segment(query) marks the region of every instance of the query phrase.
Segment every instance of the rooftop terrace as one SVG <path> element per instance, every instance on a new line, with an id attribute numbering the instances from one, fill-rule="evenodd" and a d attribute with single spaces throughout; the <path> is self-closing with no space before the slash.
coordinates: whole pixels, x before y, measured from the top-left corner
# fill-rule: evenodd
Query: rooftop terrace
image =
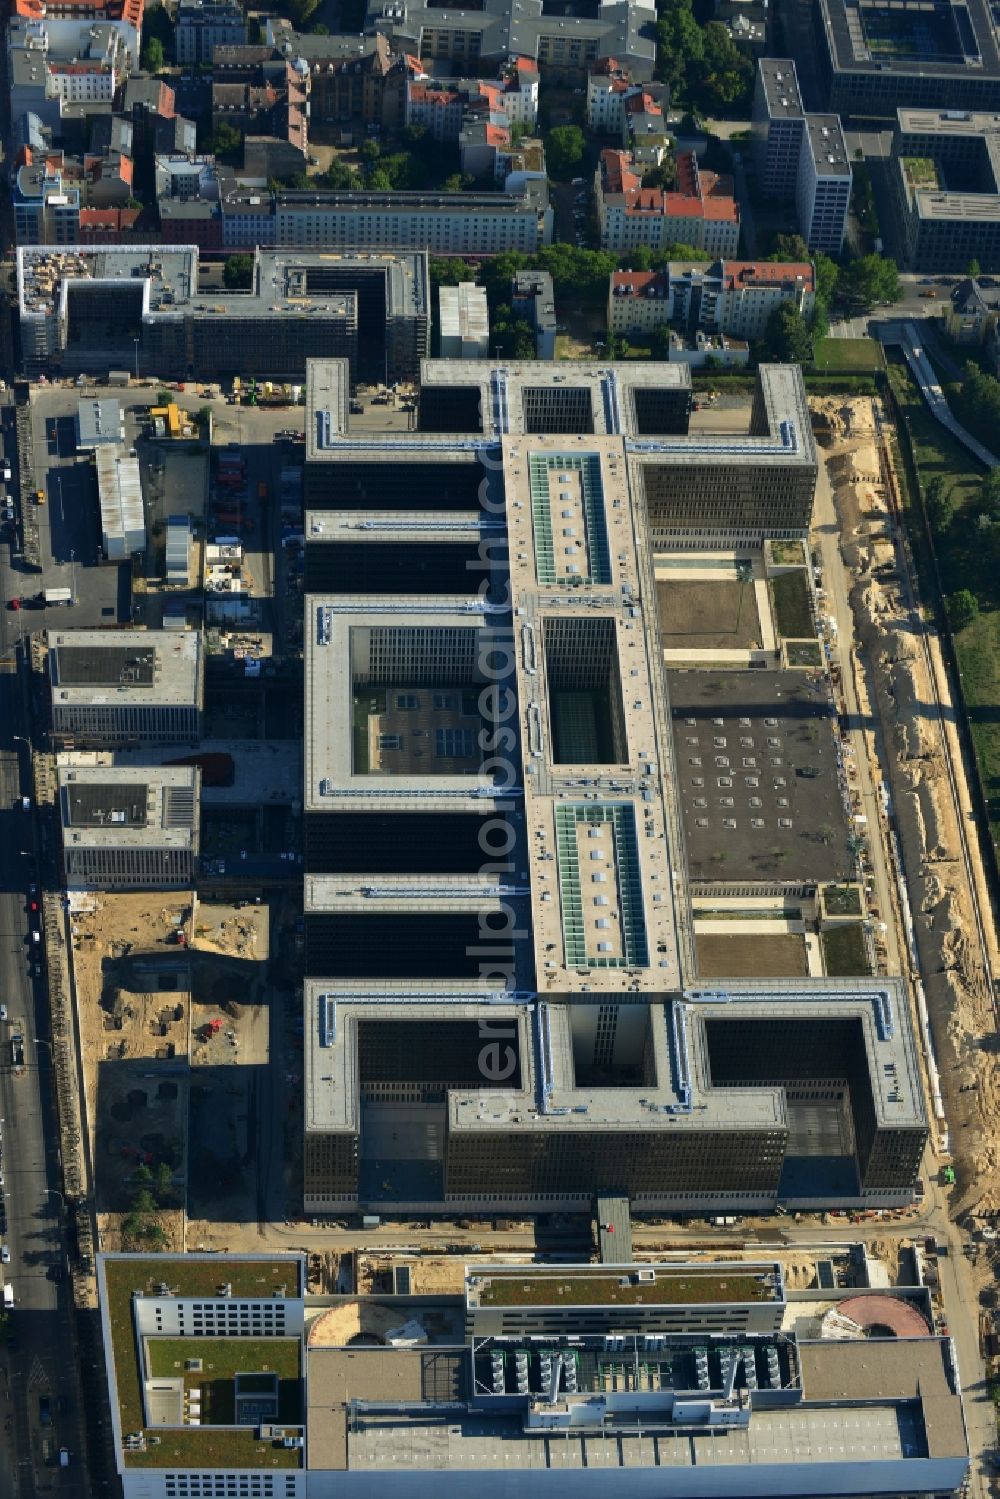
<path id="1" fill-rule="evenodd" d="M 565 1272 L 537 1272 L 531 1266 L 492 1270 L 480 1274 L 475 1269 L 467 1270 L 468 1304 L 485 1307 L 548 1306 L 692 1305 L 773 1301 L 781 1294 L 780 1277 L 776 1281 L 771 1266 L 762 1274 L 759 1267 L 734 1263 L 730 1271 L 720 1266 L 642 1267 L 642 1275 L 650 1274 L 655 1278 L 639 1280 L 636 1269 L 625 1267 L 616 1274 L 580 1268 Z"/>
<path id="2" fill-rule="evenodd" d="M 284 1448 L 269 1440 L 259 1441 L 254 1427 L 236 1428 L 189 1427 L 151 1430 L 145 1427 L 142 1388 L 141 1342 L 137 1338 L 132 1306 L 134 1296 L 160 1298 L 163 1285 L 173 1297 L 219 1297 L 223 1286 L 231 1287 L 232 1298 L 268 1298 L 281 1294 L 293 1297 L 303 1294 L 301 1261 L 296 1258 L 259 1258 L 195 1256 L 105 1257 L 100 1261 L 106 1334 L 110 1339 L 114 1378 L 112 1395 L 117 1398 L 117 1415 L 122 1442 L 137 1432 L 157 1440 L 121 1454 L 127 1467 L 226 1468 L 298 1468 L 301 1462 L 301 1450 Z M 198 1344 L 240 1342 L 248 1350 L 259 1348 L 258 1340 L 206 1339 Z"/>

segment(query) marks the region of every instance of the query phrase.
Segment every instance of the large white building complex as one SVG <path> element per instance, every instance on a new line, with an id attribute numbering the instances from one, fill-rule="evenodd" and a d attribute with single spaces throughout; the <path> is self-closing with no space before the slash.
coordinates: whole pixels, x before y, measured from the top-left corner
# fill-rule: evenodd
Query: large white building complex
<path id="1" fill-rule="evenodd" d="M 99 1272 L 115 1451 L 125 1499 L 428 1499 L 480 1493 L 487 1499 L 577 1499 L 620 1490 L 641 1499 L 754 1499 L 957 1494 L 968 1473 L 968 1448 L 953 1344 L 933 1334 L 928 1291 L 786 1290 L 781 1264 L 767 1261 L 537 1266 L 466 1264 L 463 1293 L 308 1297 L 302 1255 L 103 1255 Z"/>
<path id="2" fill-rule="evenodd" d="M 817 465 L 800 371 L 780 365 L 761 369 L 749 433 L 730 437 L 689 433 L 690 372 L 674 365 L 424 362 L 416 430 L 351 430 L 345 363 L 312 363 L 307 388 L 305 632 L 305 1213 L 393 1203 L 408 1210 L 579 1207 L 612 1184 L 648 1208 L 766 1207 L 798 1196 L 786 1173 L 803 1077 L 849 1121 L 849 1155 L 834 1195 L 860 1204 L 909 1201 L 927 1131 L 915 1049 L 902 989 L 892 980 L 697 983 L 692 948 L 684 847 L 678 790 L 693 752 L 678 765 L 659 641 L 657 551 L 761 545 L 768 537 L 805 537 L 810 523 Z M 796 816 L 787 796 L 758 821 L 772 839 Z"/>

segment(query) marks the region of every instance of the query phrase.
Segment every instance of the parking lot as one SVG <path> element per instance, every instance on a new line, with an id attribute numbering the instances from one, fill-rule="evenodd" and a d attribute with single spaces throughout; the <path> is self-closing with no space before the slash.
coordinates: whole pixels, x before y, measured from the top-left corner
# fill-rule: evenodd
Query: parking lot
<path id="1" fill-rule="evenodd" d="M 80 387 L 34 387 L 31 399 L 31 465 L 36 489 L 43 492 L 45 503 L 39 506 L 30 492 L 21 497 L 22 507 L 32 506 L 39 523 L 42 572 L 28 571 L 15 551 L 11 559 L 13 597 L 20 597 L 30 614 L 20 628 L 56 627 L 63 608 L 44 608 L 36 597 L 47 589 L 68 588 L 74 600 L 73 625 L 79 627 L 130 623 L 131 614 L 131 564 L 106 564 L 101 557 L 100 521 L 95 473 L 87 455 L 76 452 L 76 414 L 81 396 L 94 394 L 94 386 Z M 126 444 L 133 444 L 140 428 L 123 401 Z"/>

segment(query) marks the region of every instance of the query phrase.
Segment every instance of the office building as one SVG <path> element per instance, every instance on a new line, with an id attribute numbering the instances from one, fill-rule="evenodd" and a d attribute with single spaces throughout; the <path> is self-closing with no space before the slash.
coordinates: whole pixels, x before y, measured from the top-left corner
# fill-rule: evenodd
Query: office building
<path id="1" fill-rule="evenodd" d="M 193 742 L 200 736 L 204 689 L 204 665 L 200 632 L 125 630 L 48 631 L 47 636 L 52 738 L 63 748 L 120 746 L 135 743 Z"/>
<path id="2" fill-rule="evenodd" d="M 798 229 L 810 250 L 839 255 L 843 243 L 852 186 L 852 174 L 840 119 L 836 115 L 807 113 L 804 107 L 794 62 L 789 59 L 762 58 L 758 60 L 753 107 L 753 133 L 757 170 L 763 193 L 769 198 L 795 203 Z"/>
<path id="3" fill-rule="evenodd" d="M 199 64 L 212 64 L 215 47 L 246 45 L 248 38 L 247 22 L 242 8 L 237 4 L 225 3 L 221 0 L 182 0 L 177 9 L 174 27 L 174 59 L 180 65 L 186 67 Z"/>
<path id="4" fill-rule="evenodd" d="M 974 258 L 985 273 L 1000 271 L 1000 114 L 906 108 L 898 111 L 889 166 L 902 232 L 901 259 L 911 270 L 930 272 L 964 272 Z"/>
<path id="5" fill-rule="evenodd" d="M 196 246 L 116 246 L 94 250 L 76 245 L 59 251 L 20 249 L 18 253 L 19 310 L 24 364 L 28 372 L 98 373 L 117 366 L 166 378 L 250 376 L 301 381 L 309 357 L 339 352 L 363 378 L 413 379 L 426 352 L 429 327 L 429 286 L 426 254 L 351 250 L 338 254 L 256 251 L 251 292 L 198 292 L 198 251 Z"/>
<path id="6" fill-rule="evenodd" d="M 582 14 L 568 15 L 564 7 L 547 8 L 543 0 L 487 0 L 475 9 L 453 6 L 437 7 L 401 0 L 369 0 L 365 29 L 386 35 L 396 53 L 408 54 L 426 62 L 447 60 L 471 76 L 479 72 L 479 59 L 525 58 L 556 83 L 582 83 L 589 68 L 602 57 L 616 57 L 639 82 L 651 78 L 655 61 L 656 8 L 646 0 L 598 0 Z"/>
<path id="7" fill-rule="evenodd" d="M 446 359 L 486 359 L 489 353 L 489 316 L 485 289 L 469 281 L 453 286 L 441 286 L 439 290 L 440 312 L 440 357 Z"/>
<path id="8" fill-rule="evenodd" d="M 796 207 L 800 234 L 811 252 L 822 252 L 836 257 L 842 250 L 850 204 L 853 176 L 841 123 L 837 115 L 807 114 L 804 119 L 796 188 Z"/>
<path id="9" fill-rule="evenodd" d="M 846 117 L 892 119 L 901 107 L 990 111 L 1000 109 L 1000 63 L 993 12 L 986 0 L 957 4 L 950 0 L 931 0 L 915 8 L 907 6 L 856 5 L 849 0 L 817 0 L 815 33 L 817 41 L 819 71 L 827 108 Z"/>
<path id="10" fill-rule="evenodd" d="M 511 305 L 514 315 L 531 323 L 536 338 L 536 359 L 549 360 L 555 358 L 557 325 L 553 285 L 550 273 L 538 271 L 519 271 L 514 274 L 511 292 Z"/>
<path id="11" fill-rule="evenodd" d="M 303 1256 L 105 1255 L 98 1259 L 98 1280 L 117 1464 L 125 1499 L 192 1499 L 244 1493 L 252 1499 L 358 1499 L 373 1493 L 420 1499 L 480 1492 L 488 1499 L 562 1498 L 624 1486 L 639 1499 L 702 1499 L 736 1492 L 750 1499 L 935 1495 L 950 1499 L 967 1480 L 969 1455 L 954 1346 L 931 1329 L 926 1290 L 785 1292 L 782 1265 L 765 1261 L 540 1266 L 466 1265 L 464 1294 L 342 1296 L 336 1306 L 307 1297 Z M 410 1276 L 396 1264 L 394 1279 L 404 1285 Z"/>
<path id="12" fill-rule="evenodd" d="M 720 260 L 712 264 L 672 262 L 664 270 L 647 272 L 619 271 L 611 273 L 609 289 L 608 330 L 624 335 L 647 334 L 657 327 L 674 327 L 690 335 L 700 332 L 721 334 L 745 340 L 762 337 L 771 314 L 781 305 L 790 305 L 806 317 L 812 312 L 815 296 L 814 268 L 810 263 L 749 262 Z"/>
<path id="13" fill-rule="evenodd" d="M 131 890 L 192 889 L 199 851 L 200 771 L 196 766 L 143 768 L 118 766 L 112 771 L 78 764 L 71 753 L 56 758 L 65 886 L 72 890 Z"/>
<path id="14" fill-rule="evenodd" d="M 675 190 L 641 187 L 642 173 L 635 170 L 631 155 L 623 151 L 604 150 L 595 179 L 596 206 L 600 223 L 602 248 L 619 252 L 644 246 L 657 251 L 679 241 L 722 257 L 736 256 L 739 242 L 740 219 L 731 179 L 701 168 L 693 151 L 677 155 L 677 180 Z"/>
<path id="15" fill-rule="evenodd" d="M 683 366 L 428 362 L 423 365 L 416 431 L 352 434 L 345 418 L 345 366 L 325 361 L 309 366 L 306 433 L 305 1070 L 305 1213 L 346 1211 L 385 1196 L 406 1210 L 577 1207 L 612 1183 L 643 1206 L 671 1211 L 803 1201 L 908 1202 L 927 1132 L 906 997 L 896 981 L 726 983 L 724 993 L 684 983 L 692 967 L 671 723 L 662 668 L 652 562 L 657 546 L 760 545 L 768 534 L 807 534 L 817 470 L 800 373 L 793 367 L 762 368 L 748 436 L 687 435 L 691 377 Z M 801 1108 L 824 1116 L 801 1165 Z M 424 1142 L 404 1161 L 392 1139 Z"/>

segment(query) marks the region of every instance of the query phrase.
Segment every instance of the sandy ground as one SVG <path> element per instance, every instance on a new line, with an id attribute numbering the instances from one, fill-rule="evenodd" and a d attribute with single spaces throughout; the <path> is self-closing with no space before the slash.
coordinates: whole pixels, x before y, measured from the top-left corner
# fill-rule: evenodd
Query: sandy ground
<path id="1" fill-rule="evenodd" d="M 889 781 L 906 867 L 920 967 L 941 1074 L 941 1086 L 958 1180 L 950 1207 L 955 1217 L 966 1211 L 989 1217 L 1000 1212 L 1000 1078 L 992 1058 L 996 1029 L 991 980 L 976 933 L 969 882 L 960 844 L 959 817 L 963 819 L 972 846 L 972 874 L 980 889 L 980 907 L 987 915 L 987 943 L 996 970 L 996 941 L 974 827 L 968 820 L 967 790 L 960 780 L 958 807 L 946 772 L 945 732 L 933 705 L 932 670 L 948 717 L 951 705 L 935 639 L 926 653 L 918 621 L 897 577 L 876 576 L 874 571 L 892 561 L 896 536 L 880 474 L 871 401 L 813 401 L 817 438 L 827 455 L 841 527 L 841 549 L 854 577 L 852 600 L 859 637 L 865 648 L 869 678 L 886 736 Z"/>
<path id="2" fill-rule="evenodd" d="M 99 894 L 73 915 L 73 959 L 80 1020 L 89 1125 L 97 1178 L 97 1199 L 103 1246 L 119 1247 L 118 1216 L 128 1210 L 134 1168 L 140 1160 L 154 1169 L 164 1159 L 173 1169 L 179 1197 L 194 1186 L 202 1195 L 241 1190 L 247 1167 L 248 1078 L 268 1062 L 270 1014 L 264 989 L 264 964 L 268 956 L 269 911 L 266 906 L 193 905 L 192 896 L 145 894 Z M 189 1120 L 192 1079 L 197 1079 L 198 1117 L 217 1120 L 208 1138 L 198 1137 L 189 1160 Z M 182 1248 L 182 1212 L 162 1214 L 171 1247 Z M 244 1216 L 241 1203 L 233 1203 L 233 1216 Z M 179 929 L 191 944 L 177 943 Z M 233 1083 L 223 1081 L 234 1066 Z"/>

